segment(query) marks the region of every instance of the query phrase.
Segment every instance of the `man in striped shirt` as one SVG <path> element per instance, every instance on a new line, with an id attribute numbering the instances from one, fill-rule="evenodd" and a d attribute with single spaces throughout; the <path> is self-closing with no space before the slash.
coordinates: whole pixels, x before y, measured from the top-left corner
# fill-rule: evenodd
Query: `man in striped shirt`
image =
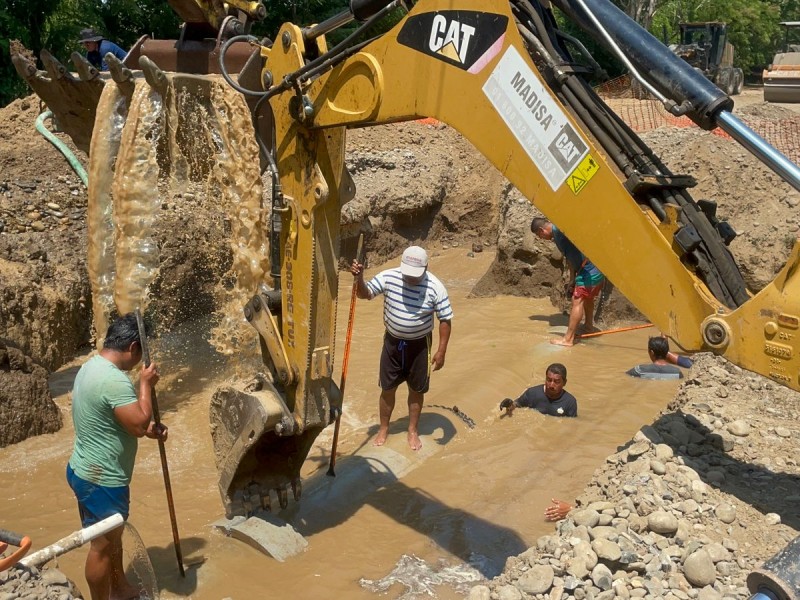
<path id="1" fill-rule="evenodd" d="M 411 246 L 404 251 L 399 268 L 384 270 L 368 282 L 363 281 L 363 264 L 354 261 L 350 269 L 357 281 L 357 297 L 369 300 L 380 294 L 384 294 L 384 322 L 386 330 L 381 358 L 379 383 L 382 390 L 379 403 L 380 427 L 373 445 L 382 446 L 387 439 L 390 420 L 394 406 L 397 387 L 405 381 L 409 389 L 408 403 L 409 411 L 408 442 L 413 451 L 423 447 L 417 430 L 425 393 L 429 390 L 430 372 L 443 368 L 451 331 L 452 309 L 446 289 L 440 280 L 427 270 L 428 258 L 426 251 L 418 246 Z M 432 333 L 434 328 L 434 313 L 439 321 L 439 338 L 437 351 L 431 356 Z"/>

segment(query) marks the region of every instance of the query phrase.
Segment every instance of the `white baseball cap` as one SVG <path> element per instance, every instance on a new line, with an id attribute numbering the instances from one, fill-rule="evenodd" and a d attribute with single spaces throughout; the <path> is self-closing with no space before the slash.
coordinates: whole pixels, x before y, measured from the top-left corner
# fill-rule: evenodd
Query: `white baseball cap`
<path id="1" fill-rule="evenodd" d="M 418 246 L 411 246 L 404 251 L 402 256 L 400 268 L 403 275 L 415 278 L 422 276 L 424 274 L 428 264 L 428 256 L 426 251 L 422 248 Z"/>

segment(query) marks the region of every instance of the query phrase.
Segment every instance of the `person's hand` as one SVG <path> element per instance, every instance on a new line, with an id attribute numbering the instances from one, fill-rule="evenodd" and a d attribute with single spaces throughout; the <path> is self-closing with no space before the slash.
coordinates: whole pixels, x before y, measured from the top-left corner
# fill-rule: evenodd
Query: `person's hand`
<path id="1" fill-rule="evenodd" d="M 351 265 L 350 272 L 356 277 L 363 277 L 364 270 L 364 266 L 361 262 L 360 264 L 355 258 Z"/>
<path id="2" fill-rule="evenodd" d="M 155 422 L 151 422 L 146 432 L 145 431 L 145 436 L 151 439 L 157 439 L 163 442 L 166 442 L 168 437 L 168 428 L 163 423 L 157 424 Z"/>
<path id="3" fill-rule="evenodd" d="M 431 360 L 432 370 L 436 371 L 440 369 L 444 366 L 445 362 L 445 352 L 438 350 L 433 356 Z"/>
<path id="4" fill-rule="evenodd" d="M 563 519 L 572 510 L 572 506 L 565 502 L 552 498 L 551 500 L 552 504 L 545 509 L 544 514 L 546 521 L 557 521 Z"/>
<path id="5" fill-rule="evenodd" d="M 140 378 L 144 383 L 152 388 L 157 384 L 160 378 L 156 363 L 152 362 L 148 367 L 143 366 L 141 371 Z"/>
<path id="6" fill-rule="evenodd" d="M 515 406 L 513 399 L 509 398 L 505 398 L 500 404 L 499 408 L 506 411 L 506 416 L 512 416 Z"/>

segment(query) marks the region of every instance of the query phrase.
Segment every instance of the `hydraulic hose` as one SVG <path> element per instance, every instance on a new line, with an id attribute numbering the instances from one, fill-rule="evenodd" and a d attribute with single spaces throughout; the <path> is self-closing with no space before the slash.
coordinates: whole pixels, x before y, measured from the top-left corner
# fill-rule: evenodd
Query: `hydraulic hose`
<path id="1" fill-rule="evenodd" d="M 39 115 L 36 120 L 35 125 L 37 131 L 41 134 L 61 152 L 65 157 L 74 171 L 80 178 L 84 186 L 88 188 L 88 176 L 84 168 L 78 159 L 67 146 L 44 125 L 45 120 L 53 117 L 52 111 L 48 110 Z"/>

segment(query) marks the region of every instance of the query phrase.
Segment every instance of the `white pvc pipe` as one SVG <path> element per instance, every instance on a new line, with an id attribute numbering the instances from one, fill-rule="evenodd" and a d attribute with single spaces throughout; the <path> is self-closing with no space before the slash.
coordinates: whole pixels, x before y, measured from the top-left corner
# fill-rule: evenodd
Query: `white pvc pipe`
<path id="1" fill-rule="evenodd" d="M 115 514 L 101 521 L 86 528 L 76 531 L 52 544 L 22 559 L 19 564 L 28 567 L 39 567 L 52 559 L 78 547 L 124 524 L 124 519 L 119 513 Z"/>

